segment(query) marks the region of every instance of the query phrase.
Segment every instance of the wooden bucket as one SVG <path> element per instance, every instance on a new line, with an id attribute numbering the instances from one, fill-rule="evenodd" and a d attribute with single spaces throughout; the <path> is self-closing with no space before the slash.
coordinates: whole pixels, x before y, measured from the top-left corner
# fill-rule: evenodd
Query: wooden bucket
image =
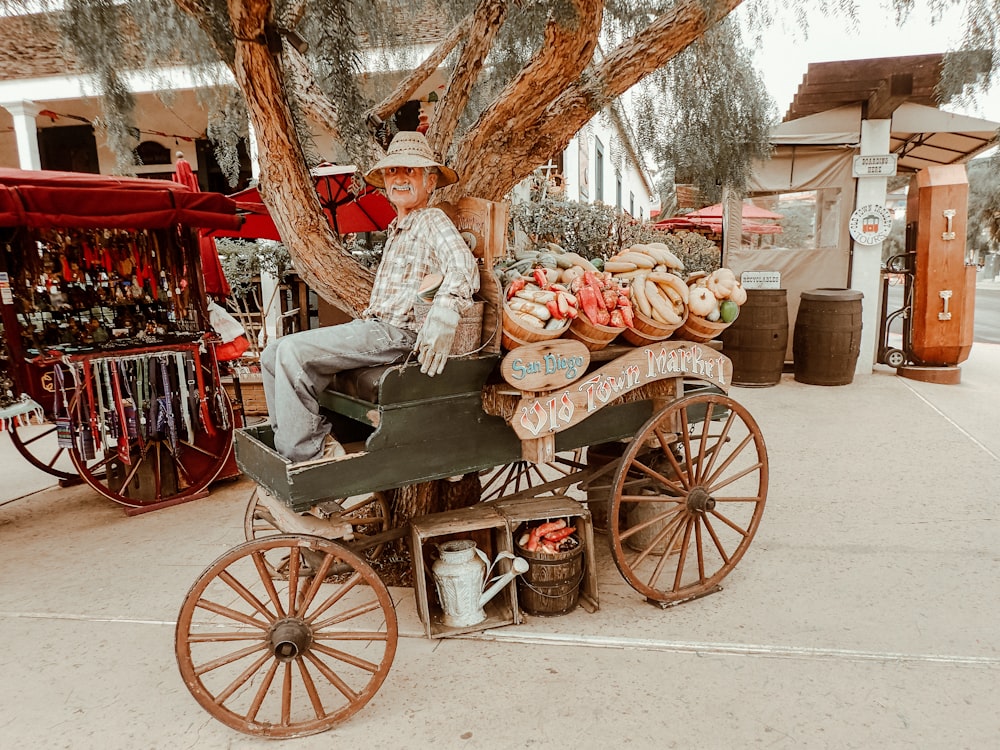
<path id="1" fill-rule="evenodd" d="M 631 344 L 637 346 L 646 346 L 667 339 L 683 324 L 683 320 L 678 325 L 671 325 L 659 322 L 643 314 L 633 307 L 633 326 L 625 329 L 621 336 Z"/>
<path id="2" fill-rule="evenodd" d="M 590 350 L 594 351 L 602 349 L 612 342 L 625 328 L 593 324 L 582 313 L 571 321 L 567 335 L 580 341 Z"/>
<path id="3" fill-rule="evenodd" d="M 718 338 L 721 334 L 730 324 L 721 322 L 712 322 L 703 317 L 688 313 L 688 316 L 674 334 L 676 338 L 701 343 L 706 343 Z"/>
<path id="4" fill-rule="evenodd" d="M 752 289 L 747 291 L 747 300 L 740 310 L 739 316 L 722 335 L 725 354 L 730 358 L 733 364 L 732 385 L 753 387 L 772 386 L 780 383 L 787 349 L 789 331 L 786 289 Z"/>
<path id="5" fill-rule="evenodd" d="M 822 288 L 802 292 L 793 334 L 794 379 L 799 382 L 820 385 L 846 385 L 852 383 L 856 364 L 859 356 L 862 325 L 862 292 L 851 289 L 834 289 Z"/>
<path id="6" fill-rule="evenodd" d="M 503 307 L 501 339 L 502 346 L 509 351 L 523 345 L 527 344 L 556 339 L 566 332 L 568 326 L 564 325 L 557 329 L 544 329 L 521 324 L 513 314 L 504 299 Z"/>

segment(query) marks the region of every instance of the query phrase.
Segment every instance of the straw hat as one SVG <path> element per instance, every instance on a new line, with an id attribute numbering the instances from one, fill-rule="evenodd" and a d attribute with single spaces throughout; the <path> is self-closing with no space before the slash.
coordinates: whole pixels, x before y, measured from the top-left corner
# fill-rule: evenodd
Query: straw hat
<path id="1" fill-rule="evenodd" d="M 379 160 L 365 176 L 367 182 L 375 187 L 384 188 L 384 181 L 381 170 L 390 167 L 437 167 L 440 171 L 437 186 L 442 187 L 458 182 L 459 176 L 454 170 L 437 161 L 424 135 L 415 131 L 400 131 L 393 139 L 388 149 L 386 156 Z"/>

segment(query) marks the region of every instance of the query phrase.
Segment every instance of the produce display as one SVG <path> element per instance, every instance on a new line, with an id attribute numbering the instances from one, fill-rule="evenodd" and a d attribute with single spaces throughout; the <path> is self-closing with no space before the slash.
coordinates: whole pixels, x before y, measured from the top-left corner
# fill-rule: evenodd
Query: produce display
<path id="1" fill-rule="evenodd" d="M 614 273 L 617 278 L 628 280 L 631 300 L 642 315 L 666 326 L 679 326 L 683 320 L 688 299 L 688 287 L 678 273 L 683 270 L 683 263 L 662 243 L 650 243 L 633 246 L 609 259 L 605 265 L 606 269 Z"/>
<path id="2" fill-rule="evenodd" d="M 689 311 L 693 314 L 713 322 L 732 323 L 739 314 L 739 307 L 747 301 L 747 293 L 730 269 L 722 267 L 706 275 L 701 274 L 689 279 L 690 287 L 688 298 Z"/>
<path id="3" fill-rule="evenodd" d="M 723 267 L 708 273 L 700 272 L 684 277 L 684 264 L 665 243 L 653 242 L 633 245 L 601 262 L 588 260 L 553 243 L 547 243 L 533 250 L 516 251 L 513 258 L 503 262 L 494 270 L 506 291 L 506 314 L 522 326 L 559 335 L 573 319 L 582 318 L 597 327 L 630 329 L 629 336 L 636 332 L 635 326 L 642 326 L 644 333 L 662 331 L 657 338 L 663 338 L 682 326 L 690 315 L 725 326 L 735 320 L 747 296 L 732 270 Z M 646 322 L 637 324 L 636 316 Z M 676 336 L 683 337 L 685 328 Z"/>
<path id="4" fill-rule="evenodd" d="M 532 272 L 531 282 L 525 276 L 519 276 L 510 283 L 506 291 L 507 306 L 512 314 L 523 325 L 551 330 L 567 326 L 568 320 L 578 316 L 578 299 L 565 285 L 549 281 L 549 271 L 538 266 Z M 558 274 L 553 273 L 551 277 L 556 278 Z"/>
<path id="5" fill-rule="evenodd" d="M 565 519 L 556 519 L 558 520 L 541 523 L 531 528 L 527 528 L 518 539 L 518 545 L 527 552 L 538 553 L 555 554 L 576 548 L 579 544 L 576 528 Z"/>

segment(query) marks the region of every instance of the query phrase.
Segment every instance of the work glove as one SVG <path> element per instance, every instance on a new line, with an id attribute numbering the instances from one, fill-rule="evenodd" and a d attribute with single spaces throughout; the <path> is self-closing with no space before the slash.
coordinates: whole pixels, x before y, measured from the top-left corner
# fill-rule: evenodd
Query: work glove
<path id="1" fill-rule="evenodd" d="M 416 339 L 417 360 L 421 365 L 421 372 L 433 377 L 443 371 L 453 343 L 460 316 L 459 311 L 440 305 L 432 305 Z"/>

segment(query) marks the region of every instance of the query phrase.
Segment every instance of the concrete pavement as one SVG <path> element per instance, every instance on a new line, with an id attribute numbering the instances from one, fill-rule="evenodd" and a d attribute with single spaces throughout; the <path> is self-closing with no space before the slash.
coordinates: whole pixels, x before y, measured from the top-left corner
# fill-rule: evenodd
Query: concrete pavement
<path id="1" fill-rule="evenodd" d="M 612 748 L 981 748 L 994 746 L 1000 733 L 995 700 L 1000 688 L 1000 654 L 996 625 L 1000 609 L 1000 516 L 995 505 L 1000 479 L 1000 346 L 976 344 L 958 386 L 905 381 L 883 366 L 841 387 L 804 386 L 787 374 L 777 387 L 732 390 L 760 424 L 770 455 L 770 486 L 764 520 L 748 552 L 717 594 L 664 611 L 649 606 L 622 580 L 598 536 L 601 611 L 543 618 L 458 639 L 426 640 L 409 589 L 394 590 L 402 636 L 390 676 L 370 704 L 341 726 L 318 736 L 280 742 L 286 748 Z M 188 587 L 210 562 L 243 539 L 242 514 L 252 487 L 246 480 L 220 486 L 206 499 L 132 518 L 85 486 L 60 490 L 24 462 L 0 435 L 5 481 L 0 487 L 0 706 L 0 747 L 90 749 L 259 748 L 275 744 L 235 733 L 197 706 L 180 679 L 173 654 L 173 624 Z"/>

